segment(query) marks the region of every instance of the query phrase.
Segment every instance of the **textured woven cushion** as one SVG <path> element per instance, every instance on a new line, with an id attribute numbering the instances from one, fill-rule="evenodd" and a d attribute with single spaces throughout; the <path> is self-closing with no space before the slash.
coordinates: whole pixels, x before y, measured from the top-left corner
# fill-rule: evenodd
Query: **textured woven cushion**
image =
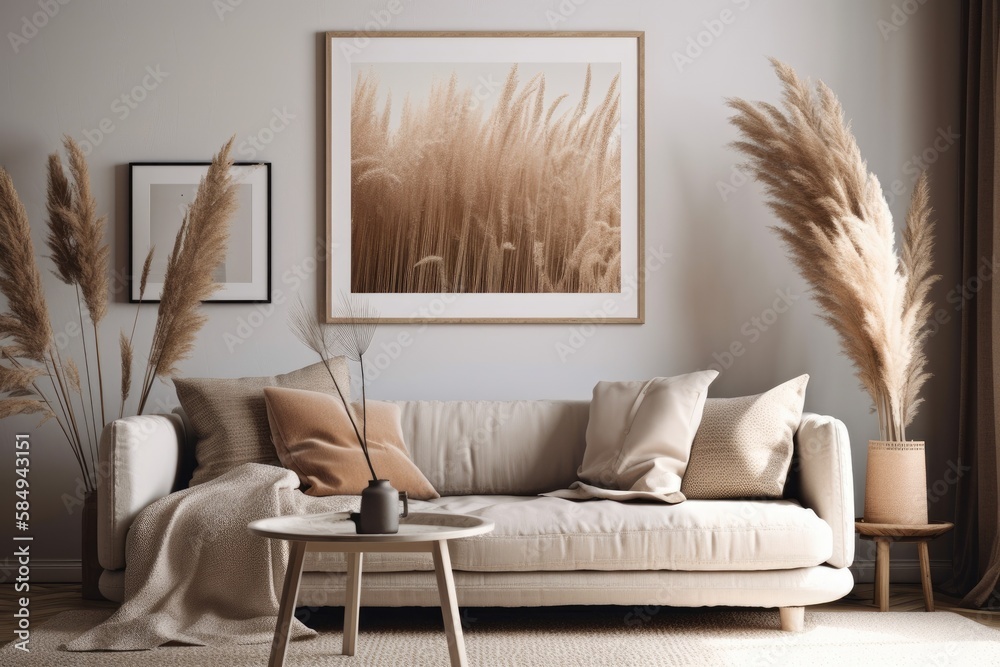
<path id="1" fill-rule="evenodd" d="M 321 362 L 283 375 L 264 377 L 249 377 L 232 379 L 198 378 L 174 378 L 174 383 L 181 406 L 189 419 L 196 439 L 195 452 L 198 463 L 189 486 L 194 486 L 211 480 L 244 463 L 252 462 L 279 465 L 279 460 L 272 444 L 263 392 L 264 387 L 274 386 L 314 390 L 333 394 L 337 393 L 326 366 Z M 338 357 L 331 360 L 331 367 L 340 386 L 350 392 L 350 374 L 345 358 Z"/>
<path id="2" fill-rule="evenodd" d="M 317 392 L 272 387 L 263 389 L 274 447 L 283 465 L 298 475 L 308 496 L 359 495 L 367 486 L 371 476 L 356 432 L 341 399 Z M 388 480 L 396 490 L 407 492 L 410 497 L 423 500 L 437 498 L 438 494 L 409 458 L 401 431 L 399 406 L 387 402 L 367 401 L 365 433 L 372 465 L 379 479 Z M 359 416 L 363 413 L 358 405 L 353 412 Z M 358 429 L 365 423 L 357 419 Z"/>
<path id="3" fill-rule="evenodd" d="M 725 399 L 707 399 L 703 416 L 692 447 L 691 458 L 684 476 L 681 490 L 688 499 L 777 498 L 782 497 L 793 450 L 793 436 L 801 420 L 808 375 L 802 375 L 759 395 Z"/>
<path id="4" fill-rule="evenodd" d="M 594 388 L 586 437 L 586 450 L 578 473 L 580 481 L 573 483 L 570 488 L 545 494 L 569 499 L 602 498 L 621 500 L 647 499 L 675 503 L 685 500 L 681 492 L 681 481 L 687 465 L 693 440 L 701 418 L 709 386 L 719 373 L 712 370 L 666 378 L 660 377 L 644 382 L 600 382 Z"/>

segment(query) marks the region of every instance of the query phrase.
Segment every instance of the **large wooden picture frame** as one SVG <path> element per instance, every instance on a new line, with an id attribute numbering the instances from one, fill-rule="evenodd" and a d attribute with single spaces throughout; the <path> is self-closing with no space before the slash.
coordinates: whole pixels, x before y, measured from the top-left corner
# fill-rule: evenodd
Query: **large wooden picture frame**
<path id="1" fill-rule="evenodd" d="M 644 119 L 643 80 L 644 32 L 331 32 L 326 34 L 327 178 L 327 321 L 336 323 L 342 295 L 362 294 L 385 322 L 482 322 L 503 323 L 592 322 L 642 323 L 644 315 Z"/>

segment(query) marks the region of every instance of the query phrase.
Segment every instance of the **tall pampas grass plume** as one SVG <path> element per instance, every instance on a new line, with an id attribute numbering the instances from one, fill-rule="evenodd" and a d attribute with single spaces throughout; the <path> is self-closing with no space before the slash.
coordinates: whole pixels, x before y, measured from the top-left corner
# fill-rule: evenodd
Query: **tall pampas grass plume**
<path id="1" fill-rule="evenodd" d="M 926 172 L 921 174 L 914 187 L 903 235 L 902 253 L 897 252 L 892 216 L 877 177 L 869 171 L 835 94 L 822 82 L 813 87 L 798 77 L 791 67 L 775 59 L 771 61 L 783 87 L 782 107 L 732 97 L 727 103 L 736 113 L 731 119 L 742 137 L 732 145 L 747 157 L 749 170 L 764 186 L 769 206 L 781 223 L 772 228 L 784 242 L 790 256 L 810 286 L 824 320 L 836 331 L 845 355 L 852 361 L 862 387 L 872 398 L 879 420 L 882 440 L 903 440 L 920 404 L 920 391 L 929 376 L 923 347 L 929 334 L 930 288 L 941 276 L 932 275 L 933 228 Z"/>
<path id="2" fill-rule="evenodd" d="M 58 154 L 49 155 L 47 189 L 48 232 L 45 240 L 56 278 L 73 288 L 76 296 L 83 364 L 78 366 L 71 349 L 56 346 L 26 211 L 6 170 L 0 167 L 0 292 L 7 301 L 7 311 L 0 314 L 0 418 L 33 414 L 57 421 L 80 468 L 86 491 L 95 490 L 98 434 L 108 420 L 105 410 L 104 374 L 101 362 L 100 324 L 108 312 L 110 248 L 106 241 L 107 217 L 100 215 L 91 188 L 88 166 L 81 148 L 68 135 L 64 140 L 68 175 Z M 173 375 L 179 362 L 189 354 L 205 317 L 199 313 L 200 302 L 218 288 L 211 277 L 217 265 L 225 258 L 229 220 L 237 209 L 236 186 L 230 176 L 232 139 L 213 160 L 182 225 L 169 258 L 158 314 L 138 403 L 138 414 L 144 409 L 155 379 Z M 133 343 L 138 308 L 130 336 L 120 333 L 121 405 L 117 416 L 122 416 L 132 388 Z M 144 264 L 140 287 L 140 302 L 146 289 L 153 253 L 151 248 Z M 84 328 L 84 312 L 92 325 Z M 97 392 L 91 387 L 96 374 Z"/>

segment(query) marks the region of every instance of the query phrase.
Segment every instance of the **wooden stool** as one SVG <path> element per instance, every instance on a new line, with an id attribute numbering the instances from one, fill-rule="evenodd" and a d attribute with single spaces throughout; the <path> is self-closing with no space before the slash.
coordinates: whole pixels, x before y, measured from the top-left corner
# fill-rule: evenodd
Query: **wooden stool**
<path id="1" fill-rule="evenodd" d="M 877 544 L 876 561 L 876 571 L 874 591 L 874 603 L 882 611 L 887 611 L 889 607 L 889 577 L 890 545 L 894 542 L 917 543 L 920 563 L 922 587 L 926 611 L 934 611 L 933 593 L 930 572 L 928 550 L 928 541 L 945 533 L 953 528 L 954 524 L 949 522 L 936 522 L 924 525 L 880 524 L 868 523 L 859 517 L 856 521 L 856 529 L 862 539 L 872 540 Z"/>

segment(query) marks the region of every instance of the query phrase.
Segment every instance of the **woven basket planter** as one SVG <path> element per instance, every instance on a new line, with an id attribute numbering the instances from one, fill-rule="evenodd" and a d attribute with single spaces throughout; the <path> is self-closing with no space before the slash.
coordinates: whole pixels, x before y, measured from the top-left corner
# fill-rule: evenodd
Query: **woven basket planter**
<path id="1" fill-rule="evenodd" d="M 925 452 L 924 441 L 885 441 L 871 440 L 869 443 L 864 510 L 864 520 L 868 523 L 914 525 L 924 525 L 928 523 Z"/>

